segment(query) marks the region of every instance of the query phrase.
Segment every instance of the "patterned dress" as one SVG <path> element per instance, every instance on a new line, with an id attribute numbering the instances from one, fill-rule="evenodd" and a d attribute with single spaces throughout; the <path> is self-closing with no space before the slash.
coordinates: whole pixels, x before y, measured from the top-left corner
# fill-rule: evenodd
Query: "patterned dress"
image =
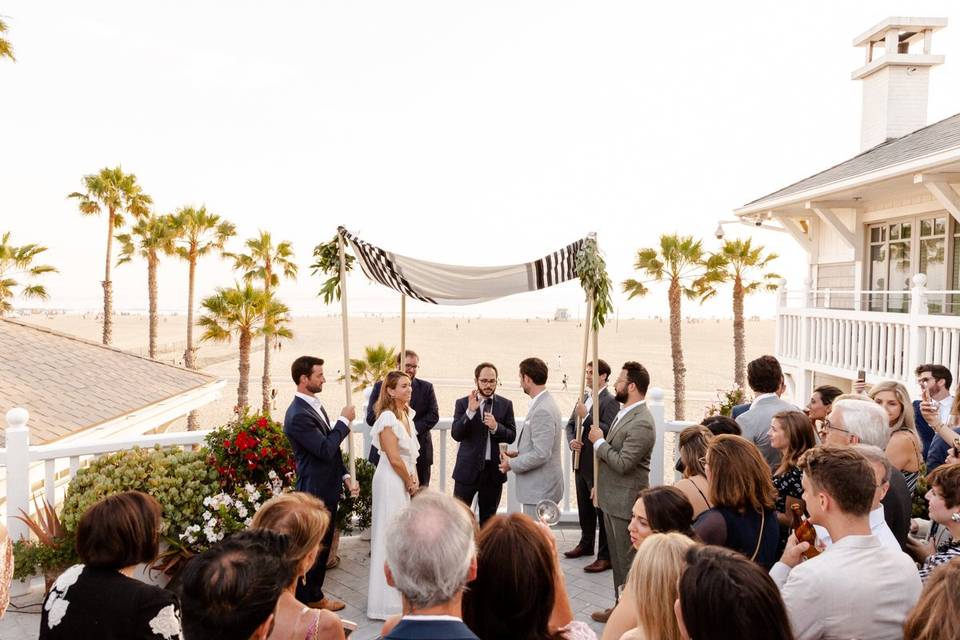
<path id="1" fill-rule="evenodd" d="M 927 558 L 919 571 L 921 579 L 924 583 L 936 567 L 949 562 L 960 556 L 960 540 L 954 540 L 941 544 L 938 548 L 936 553 Z"/>

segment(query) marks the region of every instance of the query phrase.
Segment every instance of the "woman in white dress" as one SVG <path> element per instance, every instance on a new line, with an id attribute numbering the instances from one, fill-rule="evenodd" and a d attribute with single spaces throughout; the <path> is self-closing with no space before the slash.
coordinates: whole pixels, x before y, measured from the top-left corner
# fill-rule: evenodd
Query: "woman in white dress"
<path id="1" fill-rule="evenodd" d="M 414 411 L 408 406 L 412 391 L 410 378 L 404 372 L 394 371 L 388 374 L 383 383 L 375 411 L 377 418 L 371 430 L 372 443 L 380 450 L 381 456 L 373 478 L 373 489 L 371 555 L 369 576 L 367 616 L 372 619 L 385 619 L 403 611 L 400 592 L 387 584 L 384 572 L 386 535 L 394 515 L 409 503 L 411 497 L 419 488 L 415 465 L 419 454 L 419 445 L 413 425 Z"/>

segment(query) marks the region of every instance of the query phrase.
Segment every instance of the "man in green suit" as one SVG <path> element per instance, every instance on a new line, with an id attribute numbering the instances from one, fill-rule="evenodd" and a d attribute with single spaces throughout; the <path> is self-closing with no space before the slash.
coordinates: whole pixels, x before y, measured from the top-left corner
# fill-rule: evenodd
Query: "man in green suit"
<path id="1" fill-rule="evenodd" d="M 640 363 L 629 361 L 624 364 L 614 387 L 616 400 L 623 405 L 605 436 L 600 427 L 593 425 L 588 436 L 593 445 L 598 465 L 598 477 L 595 489 L 598 505 L 602 511 L 613 567 L 615 594 L 624 585 L 635 551 L 631 544 L 628 527 L 632 514 L 632 509 L 640 491 L 648 487 L 650 462 L 656 434 L 653 416 L 645 404 L 645 397 L 649 384 L 649 373 Z M 605 622 L 610 610 L 594 614 L 594 619 Z"/>

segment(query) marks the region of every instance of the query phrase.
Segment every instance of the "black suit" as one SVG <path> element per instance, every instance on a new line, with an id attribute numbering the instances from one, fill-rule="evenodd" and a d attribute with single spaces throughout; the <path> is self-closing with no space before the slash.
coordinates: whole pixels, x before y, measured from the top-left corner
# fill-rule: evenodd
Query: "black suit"
<path id="1" fill-rule="evenodd" d="M 460 620 L 424 620 L 416 618 L 403 618 L 390 633 L 384 636 L 384 640 L 478 640 L 476 635 Z"/>
<path id="2" fill-rule="evenodd" d="M 409 405 L 416 412 L 414 423 L 419 444 L 419 455 L 416 466 L 419 483 L 422 488 L 429 485 L 433 460 L 433 443 L 430 431 L 439 422 L 439 415 L 438 404 L 433 386 L 430 382 L 417 378 L 413 378 L 411 399 Z M 370 395 L 366 418 L 367 424 L 372 427 L 376 420 L 375 407 L 380 394 L 382 381 L 378 381 L 374 386 Z M 368 459 L 375 466 L 379 463 L 380 454 L 375 446 L 371 446 Z"/>
<path id="3" fill-rule="evenodd" d="M 479 518 L 481 528 L 486 520 L 496 514 L 501 498 L 503 485 L 507 476 L 499 470 L 499 443 L 513 443 L 517 435 L 512 401 L 495 394 L 484 403 L 491 403 L 491 410 L 497 422 L 497 430 L 492 434 L 482 420 L 483 404 L 470 419 L 467 415 L 468 396 L 456 400 L 451 432 L 452 438 L 459 443 L 456 463 L 453 471 L 454 487 L 454 496 L 471 506 L 475 494 L 478 498 Z M 493 456 L 490 455 L 490 442 L 493 442 Z"/>
<path id="4" fill-rule="evenodd" d="M 574 476 L 578 507 L 578 515 L 581 532 L 580 546 L 592 554 L 594 546 L 595 532 L 599 522 L 599 541 L 597 553 L 598 559 L 610 560 L 610 555 L 602 512 L 593 505 L 590 495 L 594 482 L 593 444 L 587 436 L 593 423 L 593 411 L 589 410 L 584 418 L 581 441 L 583 445 L 581 451 L 579 468 Z M 602 388 L 599 395 L 599 408 L 600 428 L 605 437 L 621 406 L 606 388 Z M 574 410 L 567 424 L 567 439 L 568 443 L 576 438 L 576 414 Z"/>
<path id="5" fill-rule="evenodd" d="M 351 432 L 345 421 L 338 420 L 331 428 L 328 416 L 322 406 L 319 413 L 305 400 L 296 396 L 286 412 L 284 423 L 284 431 L 293 450 L 297 471 L 296 489 L 313 494 L 323 501 L 330 513 L 331 523 L 322 540 L 321 551 L 313 568 L 306 573 L 306 585 L 297 584 L 296 598 L 304 603 L 314 602 L 324 598 L 322 587 L 331 543 L 334 534 L 338 503 L 344 476 L 348 473 L 342 459 L 340 444 Z"/>

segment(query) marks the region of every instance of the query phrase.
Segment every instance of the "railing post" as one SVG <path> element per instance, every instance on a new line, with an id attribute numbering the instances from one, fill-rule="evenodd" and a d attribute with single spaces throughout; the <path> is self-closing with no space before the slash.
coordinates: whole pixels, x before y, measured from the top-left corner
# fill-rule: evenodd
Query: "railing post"
<path id="1" fill-rule="evenodd" d="M 816 302 L 811 293 L 813 282 L 811 278 L 808 277 L 804 279 L 803 286 L 801 290 L 801 308 L 816 307 L 815 301 Z"/>
<path id="2" fill-rule="evenodd" d="M 919 365 L 924 364 L 922 360 L 925 356 L 920 323 L 921 317 L 927 314 L 925 286 L 927 281 L 926 274 L 918 273 L 911 278 L 911 287 L 910 308 L 908 329 L 909 335 L 909 341 L 907 359 L 907 373 L 912 393 L 919 393 L 919 389 L 915 383 L 913 373 Z"/>
<path id="3" fill-rule="evenodd" d="M 29 537 L 29 529 L 25 524 L 16 518 L 21 509 L 29 514 L 30 481 L 29 476 L 29 429 L 27 425 L 29 414 L 27 410 L 22 408 L 13 408 L 6 413 L 6 425 L 5 435 L 6 439 L 7 501 L 7 527 L 11 540 Z"/>
<path id="4" fill-rule="evenodd" d="M 782 278 L 777 281 L 777 292 L 775 310 L 775 354 L 778 358 L 782 357 L 784 345 L 783 346 L 784 332 L 782 310 L 786 308 L 787 304 L 787 281 Z"/>
<path id="5" fill-rule="evenodd" d="M 663 466 L 666 428 L 665 424 L 664 391 L 658 387 L 651 387 L 646 395 L 646 404 L 654 419 L 655 427 L 655 440 L 650 463 L 649 486 L 658 486 L 664 484 L 664 470 Z"/>

